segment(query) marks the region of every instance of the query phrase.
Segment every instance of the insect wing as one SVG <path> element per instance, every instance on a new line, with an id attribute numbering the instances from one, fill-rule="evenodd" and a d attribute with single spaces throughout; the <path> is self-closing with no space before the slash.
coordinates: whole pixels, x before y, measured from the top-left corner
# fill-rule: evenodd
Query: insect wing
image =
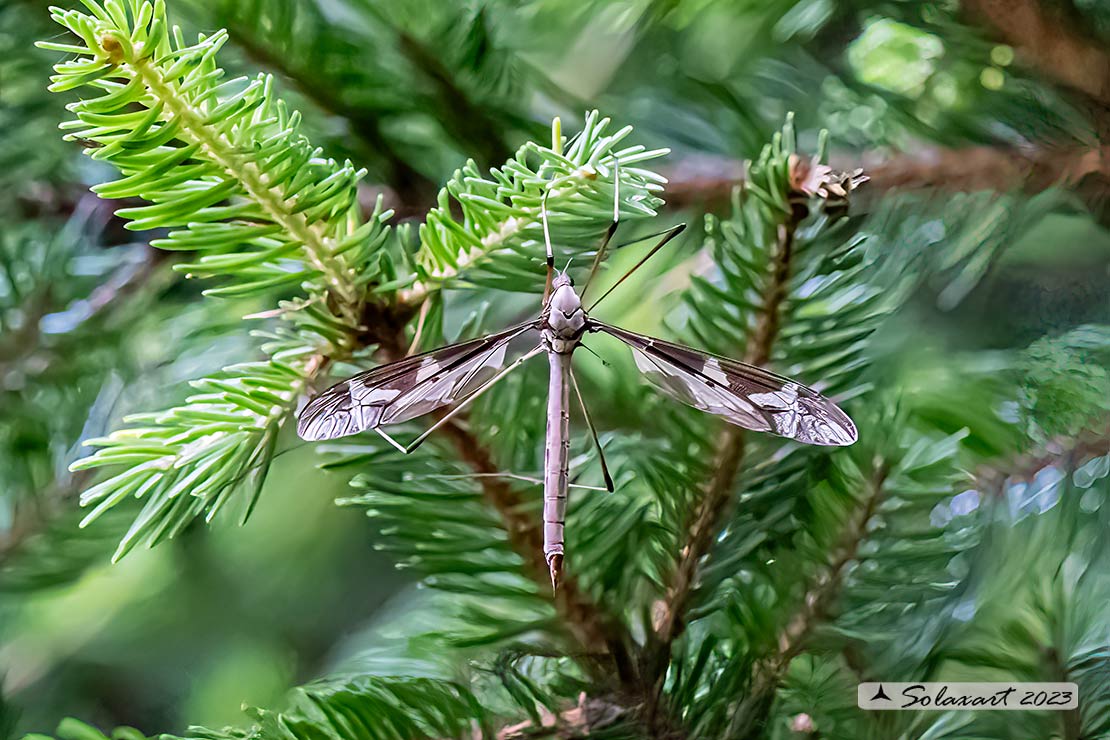
<path id="1" fill-rule="evenodd" d="M 851 445 L 858 437 L 852 420 L 831 401 L 815 391 L 792 380 L 750 365 L 593 321 L 591 328 L 602 331 L 622 341 L 632 349 L 637 366 L 646 379 L 667 395 L 700 410 L 720 416 L 731 423 L 751 430 L 769 432 L 810 444 L 836 446 Z"/>
<path id="2" fill-rule="evenodd" d="M 486 382 L 504 366 L 510 341 L 536 328 L 532 321 L 484 337 L 455 344 L 369 370 L 334 385 L 311 400 L 303 409 L 298 425 L 298 436 L 310 441 L 329 440 L 385 425 L 400 423 L 428 413 L 463 398 Z"/>

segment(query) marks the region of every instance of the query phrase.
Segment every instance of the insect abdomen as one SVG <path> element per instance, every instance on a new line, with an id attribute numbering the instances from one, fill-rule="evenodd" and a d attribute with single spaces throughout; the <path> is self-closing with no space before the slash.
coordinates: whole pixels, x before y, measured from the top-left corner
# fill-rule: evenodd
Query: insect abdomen
<path id="1" fill-rule="evenodd" d="M 545 451 L 544 501 L 544 554 L 550 570 L 553 588 L 557 588 L 564 554 L 564 526 L 568 486 L 569 442 L 569 366 L 571 355 L 552 352 L 548 353 L 550 373 L 549 380 L 547 429 Z"/>

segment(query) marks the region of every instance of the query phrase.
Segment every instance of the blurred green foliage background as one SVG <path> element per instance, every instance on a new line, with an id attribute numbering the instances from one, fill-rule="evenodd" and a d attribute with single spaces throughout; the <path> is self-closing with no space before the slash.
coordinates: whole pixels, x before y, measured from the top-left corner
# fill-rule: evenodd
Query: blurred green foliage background
<path id="1" fill-rule="evenodd" d="M 944 537 L 944 551 L 906 555 L 909 572 L 942 558 L 936 589 L 978 594 L 975 621 L 951 601 L 912 596 L 928 614 L 882 612 L 878 588 L 837 591 L 827 612 L 811 615 L 836 647 L 795 655 L 771 711 L 731 707 L 725 715 L 760 714 L 759 722 L 700 729 L 691 688 L 688 737 L 1028 737 L 1007 717 L 980 728 L 946 713 L 861 726 L 838 690 L 851 677 L 892 676 L 898 652 L 862 664 L 850 644 L 911 642 L 924 674 L 962 656 L 968 674 L 1011 658 L 995 675 L 1054 681 L 1036 666 L 1061 662 L 1060 680 L 1098 673 L 1082 721 L 1041 716 L 1038 737 L 1095 738 L 1110 733 L 1106 543 L 1110 331 L 1110 180 L 1110 5 L 1096 0 L 877 2 L 870 0 L 474 0 L 168 0 L 169 13 L 190 38 L 225 27 L 231 34 L 218 59 L 233 74 L 274 73 L 274 92 L 302 115 L 304 132 L 328 156 L 367 168 L 357 195 L 366 213 L 380 194 L 397 224 L 420 224 L 440 188 L 469 157 L 482 169 L 500 165 L 528 140 L 548 144 L 553 115 L 573 134 L 590 108 L 635 127 L 635 142 L 672 151 L 645 166 L 668 177 L 660 219 L 629 228 L 640 235 L 681 220 L 693 225 L 681 247 L 659 257 L 606 305 L 605 321 L 739 355 L 727 323 L 744 324 L 739 308 L 714 325 L 691 283 L 711 274 L 714 250 L 731 232 L 703 216 L 733 217 L 732 189 L 792 112 L 800 153 L 815 153 L 824 128 L 832 167 L 872 177 L 851 199 L 847 228 L 875 255 L 905 254 L 906 292 L 866 338 L 869 371 L 828 370 L 860 424 L 921 432 L 906 447 L 947 461 L 942 506 L 924 512 L 936 531 L 865 522 L 844 562 Z M 82 91 L 46 92 L 51 66 L 64 55 L 31 44 L 66 36 L 39 0 L 7 0 L 0 8 L 0 462 L 0 731 L 52 733 L 65 716 L 103 728 L 130 725 L 147 734 L 251 723 L 242 705 L 281 709 L 290 689 L 319 678 L 410 671 L 401 655 L 418 627 L 450 634 L 455 622 L 435 616 L 446 596 L 427 597 L 427 567 L 391 546 L 390 530 L 335 499 L 375 492 L 373 480 L 352 493 L 346 473 L 365 473 L 365 444 L 338 474 L 318 471 L 319 455 L 285 430 L 255 513 L 243 528 L 231 517 L 190 524 L 179 537 L 110 564 L 111 553 L 140 506 L 126 501 L 90 527 L 78 530 L 77 494 L 96 479 L 91 471 L 68 472 L 86 440 L 119 428 L 125 414 L 173 406 L 190 394 L 186 381 L 262 356 L 262 342 L 240 318 L 296 296 L 285 287 L 222 300 L 201 297 L 206 284 L 172 268 L 189 256 L 148 246 L 167 230 L 128 231 L 114 210 L 139 203 L 98 200 L 87 188 L 112 179 L 114 170 L 57 130 Z M 637 468 L 645 449 L 664 459 L 707 456 L 718 429 L 673 412 L 629 414 L 644 398 L 628 364 L 604 347 L 615 368 L 584 367 L 591 406 L 630 479 L 667 481 L 670 473 Z M 791 557 L 798 574 L 839 555 L 823 518 L 820 488 L 864 464 L 856 462 L 805 462 L 812 485 L 796 495 L 758 478 L 734 494 L 761 517 L 753 558 Z M 535 298 L 495 289 L 493 268 L 478 286 L 447 285 L 437 337 L 502 326 L 533 309 Z M 529 474 L 541 428 L 497 425 L 497 406 L 515 398 L 508 390 L 478 416 L 506 468 Z M 723 585 L 697 597 L 739 618 L 714 639 L 726 641 L 789 622 L 781 614 L 761 620 Z M 824 358 L 806 356 L 807 334 L 772 359 L 808 384 L 822 380 Z M 692 450 L 638 424 L 691 425 Z M 994 487 L 1008 518 L 959 498 L 965 488 L 986 501 Z M 609 592 L 652 603 L 639 586 L 613 577 Z M 501 637 L 488 654 L 464 650 L 460 662 L 490 660 L 513 638 Z M 788 527 L 770 515 L 774 501 L 797 502 Z M 983 514 L 973 541 L 951 520 Z M 1041 616 L 1058 634 L 1033 634 L 1024 610 Z M 541 372 L 510 391 L 528 399 L 542 383 Z M 940 633 L 964 635 L 953 654 L 942 653 Z M 586 573 L 586 592 L 605 594 L 605 578 Z M 1091 571 L 1076 587 L 1060 573 L 1085 566 Z M 659 528 L 682 532 L 662 504 Z M 689 661 L 705 636 L 693 622 Z M 620 252 L 613 269 L 631 265 L 639 254 Z M 701 459 L 673 474 L 695 480 Z M 651 551 L 654 534 L 625 542 Z M 1082 651 L 1067 639 L 1083 622 Z M 578 693 L 563 687 L 555 713 Z M 632 485 L 627 502 L 652 501 Z M 842 307 L 866 302 L 862 286 Z M 1077 649 L 1061 658 L 1057 638 Z"/>

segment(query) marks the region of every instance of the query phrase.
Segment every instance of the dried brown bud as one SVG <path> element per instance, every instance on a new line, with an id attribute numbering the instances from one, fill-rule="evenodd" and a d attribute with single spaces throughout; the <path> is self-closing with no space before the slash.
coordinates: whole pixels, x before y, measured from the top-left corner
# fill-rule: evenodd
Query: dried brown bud
<path id="1" fill-rule="evenodd" d="M 820 162 L 816 155 L 807 161 L 796 154 L 791 154 L 788 161 L 789 180 L 792 193 L 821 198 L 826 200 L 847 198 L 849 192 L 868 180 L 868 176 L 863 173 L 862 169 L 857 169 L 851 172 L 839 172 Z"/>

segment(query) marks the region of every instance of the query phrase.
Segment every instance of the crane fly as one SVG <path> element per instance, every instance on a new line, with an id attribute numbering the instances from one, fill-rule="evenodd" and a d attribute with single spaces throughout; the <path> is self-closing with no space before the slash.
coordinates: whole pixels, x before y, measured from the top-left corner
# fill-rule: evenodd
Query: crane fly
<path id="1" fill-rule="evenodd" d="M 546 207 L 546 192 L 540 202 L 547 257 L 547 279 L 539 317 L 486 336 L 461 342 L 386 364 L 353 376 L 320 393 L 302 409 L 297 433 L 308 442 L 332 439 L 373 429 L 403 453 L 411 453 L 431 434 L 518 367 L 541 353 L 548 356 L 549 374 L 543 491 L 543 546 L 554 589 L 558 587 L 564 555 L 564 525 L 569 482 L 569 398 L 572 388 L 597 450 L 606 490 L 615 490 L 600 441 L 573 372 L 571 357 L 587 334 L 604 333 L 630 346 L 638 369 L 661 393 L 746 429 L 783 436 L 807 444 L 834 446 L 851 445 L 858 436 L 852 420 L 830 400 L 800 383 L 755 366 L 608 325 L 589 316 L 591 310 L 649 258 L 684 229 L 683 223 L 666 231 L 647 254 L 587 309 L 581 301 L 619 224 L 619 166 L 617 162 L 613 220 L 596 253 L 586 285 L 580 295 L 567 271 L 555 271 Z M 408 445 L 401 445 L 380 427 L 401 423 L 448 406 L 454 406 Z M 537 341 L 534 347 L 507 363 L 508 345 L 523 336 Z"/>

